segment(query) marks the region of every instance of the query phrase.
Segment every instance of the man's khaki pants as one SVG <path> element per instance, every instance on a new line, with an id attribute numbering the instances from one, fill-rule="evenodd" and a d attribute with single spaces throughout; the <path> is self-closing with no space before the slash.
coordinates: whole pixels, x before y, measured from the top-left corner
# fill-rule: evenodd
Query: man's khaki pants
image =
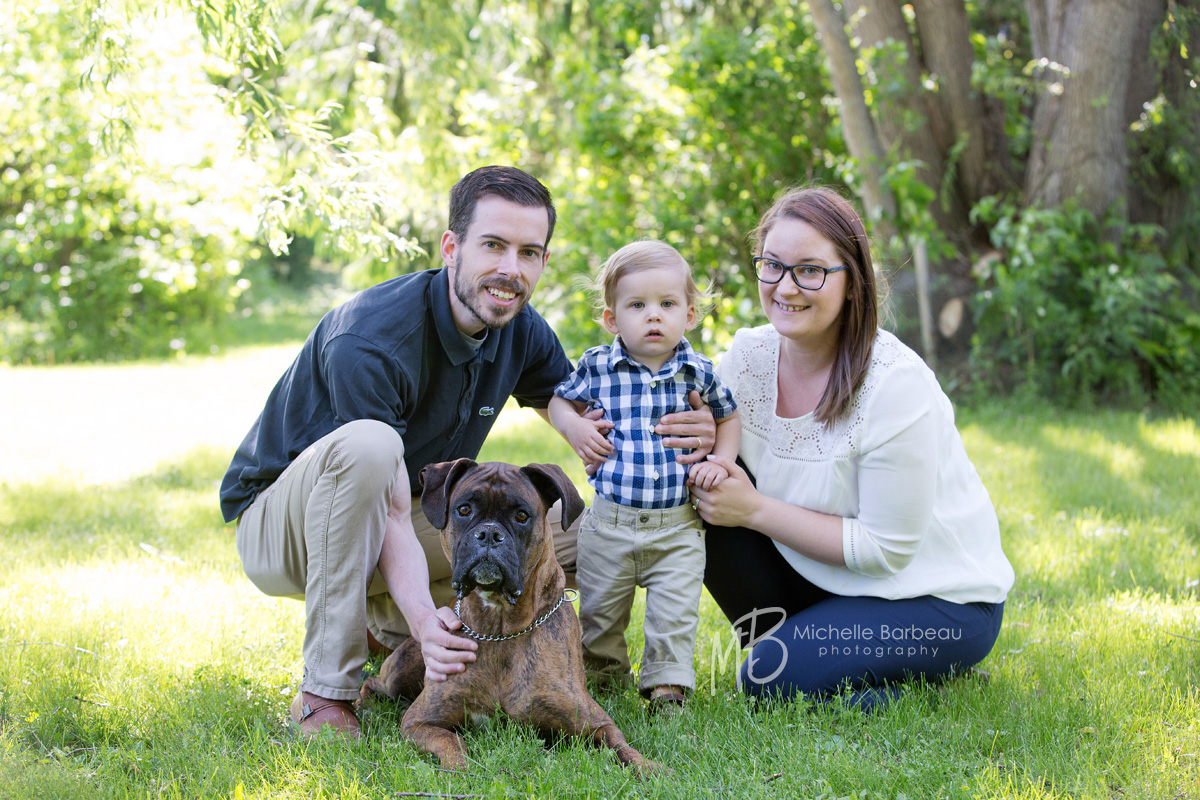
<path id="1" fill-rule="evenodd" d="M 403 462 L 404 446 L 400 436 L 387 424 L 367 419 L 348 423 L 310 446 L 246 509 L 237 523 L 236 542 L 246 575 L 266 595 L 305 599 L 304 675 L 300 689 L 329 699 L 352 700 L 358 696 L 362 667 L 367 657 L 367 630 L 382 644 L 395 649 L 409 634 L 409 628 L 376 569 L 383 542 L 387 514 L 397 472 Z M 428 564 L 433 601 L 440 607 L 455 599 L 450 583 L 451 566 L 442 550 L 438 531 L 428 523 L 415 496 L 411 519 Z M 557 557 L 573 583 L 577 524 L 565 532 L 561 526 L 561 503 L 556 503 L 549 516 Z"/>

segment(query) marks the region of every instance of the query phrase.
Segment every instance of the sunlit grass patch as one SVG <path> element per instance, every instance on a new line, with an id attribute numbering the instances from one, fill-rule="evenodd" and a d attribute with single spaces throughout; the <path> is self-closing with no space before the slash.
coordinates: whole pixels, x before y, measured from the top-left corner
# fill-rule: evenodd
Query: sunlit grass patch
<path id="1" fill-rule="evenodd" d="M 1179 417 L 1150 421 L 1143 417 L 1138 418 L 1138 433 L 1143 442 L 1164 454 L 1200 457 L 1200 432 L 1195 419 Z"/>
<path id="2" fill-rule="evenodd" d="M 1200 462 L 1200 442 L 1193 420 L 1175 419 L 1152 421 L 1140 415 L 1107 413 L 1063 417 L 1014 413 L 990 409 L 964 416 L 964 439 L 997 507 L 1006 549 L 1017 566 L 1020 591 L 1076 594 L 1161 586 L 1167 592 L 1186 593 L 1189 581 L 1200 579 L 1200 492 L 1196 491 Z"/>
<path id="3" fill-rule="evenodd" d="M 222 528 L 215 501 L 215 485 L 203 489 L 170 487 L 153 489 L 145 483 L 136 482 L 115 486 L 92 486 L 76 488 L 55 484 L 28 486 L 16 491 L 0 493 L 0 511 L 11 533 L 0 543 L 0 553 L 16 550 L 27 564 L 89 558 L 129 558 L 150 553 L 170 558 L 205 561 L 231 557 L 233 535 Z M 7 569 L 17 565 L 9 560 Z M 0 574 L 7 568 L 1 565 Z"/>
<path id="4" fill-rule="evenodd" d="M 241 349 L 215 357 L 182 359 L 176 362 L 58 367 L 0 367 L 0 406 L 8 413 L 0 469 L 0 484 L 18 485 L 45 481 L 65 486 L 96 483 L 113 484 L 139 475 L 156 473 L 160 460 L 204 448 L 224 453 L 225 463 L 258 414 L 269 391 L 301 347 L 299 343 Z"/>
<path id="5" fill-rule="evenodd" d="M 77 727 L 85 719 L 99 725 L 106 739 L 143 737 L 164 718 L 187 718 L 206 710 L 246 722 L 264 713 L 277 722 L 295 681 L 302 630 L 294 613 L 298 604 L 262 597 L 231 571 L 158 562 L 149 556 L 135 562 L 90 561 L 30 572 L 0 591 L 3 647 L 0 651 L 0 673 L 25 688 L 7 687 L 6 700 L 30 737 L 73 738 L 62 726 Z M 198 692 L 204 702 L 193 709 L 187 704 Z"/>
<path id="6" fill-rule="evenodd" d="M 1180 637 L 1154 618 L 1168 619 L 1193 635 L 1199 626 L 1194 603 L 1181 603 L 1155 595 L 1135 592 L 1071 604 L 1010 601 L 1010 619 L 991 659 L 989 695 L 997 688 L 1003 705 L 997 717 L 997 748 L 1005 754 L 995 775 L 1007 791 L 1027 781 L 1014 781 L 1014 776 L 1038 776 L 1030 785 L 1051 784 L 1061 792 L 1100 796 L 1111 789 L 1132 796 L 1170 796 L 1186 775 L 1193 785 L 1197 778 L 1194 760 L 1200 730 L 1195 717 L 1200 695 L 1196 687 L 1196 644 Z"/>

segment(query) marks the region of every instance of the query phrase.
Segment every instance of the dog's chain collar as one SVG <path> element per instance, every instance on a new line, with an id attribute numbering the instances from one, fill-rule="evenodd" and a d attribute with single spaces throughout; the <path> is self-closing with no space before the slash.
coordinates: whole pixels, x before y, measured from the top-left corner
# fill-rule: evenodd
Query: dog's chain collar
<path id="1" fill-rule="evenodd" d="M 454 611 L 462 623 L 462 630 L 467 636 L 478 641 L 497 642 L 514 639 L 527 634 L 547 621 L 559 608 L 565 600 L 574 601 L 578 596 L 578 592 L 573 589 L 566 589 L 555 605 L 545 614 L 523 630 L 513 634 L 502 636 L 480 634 L 469 627 L 463 619 L 460 612 L 461 604 L 461 598 L 457 599 Z"/>

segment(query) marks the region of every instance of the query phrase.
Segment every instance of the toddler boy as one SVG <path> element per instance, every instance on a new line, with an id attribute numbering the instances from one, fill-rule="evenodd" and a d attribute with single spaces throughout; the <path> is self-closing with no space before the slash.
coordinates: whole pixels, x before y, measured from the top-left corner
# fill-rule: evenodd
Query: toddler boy
<path id="1" fill-rule="evenodd" d="M 685 259 L 671 246 L 659 241 L 638 241 L 620 249 L 606 261 L 596 282 L 605 303 L 601 323 L 615 338 L 613 344 L 589 349 L 571 376 L 558 386 L 549 407 L 550 420 L 589 467 L 597 467 L 589 480 L 597 493 L 579 528 L 577 570 L 585 661 L 589 673 L 603 682 L 629 679 L 630 665 L 625 637 L 636 586 L 646 587 L 645 644 L 638 687 L 655 711 L 675 711 L 695 685 L 693 653 L 705 564 L 704 528 L 689 500 L 687 467 L 678 464 L 653 431 L 661 415 L 689 409 L 688 392 L 697 389 L 718 423 L 712 454 L 736 458 L 741 433 L 734 400 L 716 376 L 711 361 L 694 352 L 684 335 L 698 323 L 697 304 L 703 299 Z M 728 477 L 725 468 L 704 460 L 691 467 L 691 481 L 708 489 Z M 578 412 L 587 407 L 602 407 L 613 426 L 611 442 Z"/>

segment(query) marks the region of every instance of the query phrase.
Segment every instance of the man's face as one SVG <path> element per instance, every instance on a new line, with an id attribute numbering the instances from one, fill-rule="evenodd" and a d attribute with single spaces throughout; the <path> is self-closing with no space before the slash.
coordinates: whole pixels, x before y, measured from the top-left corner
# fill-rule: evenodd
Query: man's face
<path id="1" fill-rule="evenodd" d="M 443 234 L 441 248 L 443 260 L 450 272 L 452 310 L 456 324 L 464 333 L 474 336 L 485 328 L 498 329 L 508 325 L 526 304 L 545 266 L 548 256 L 545 246 L 549 225 L 547 208 L 524 206 L 490 194 L 477 202 L 473 219 L 464 236 L 459 237 L 450 230 Z"/>

